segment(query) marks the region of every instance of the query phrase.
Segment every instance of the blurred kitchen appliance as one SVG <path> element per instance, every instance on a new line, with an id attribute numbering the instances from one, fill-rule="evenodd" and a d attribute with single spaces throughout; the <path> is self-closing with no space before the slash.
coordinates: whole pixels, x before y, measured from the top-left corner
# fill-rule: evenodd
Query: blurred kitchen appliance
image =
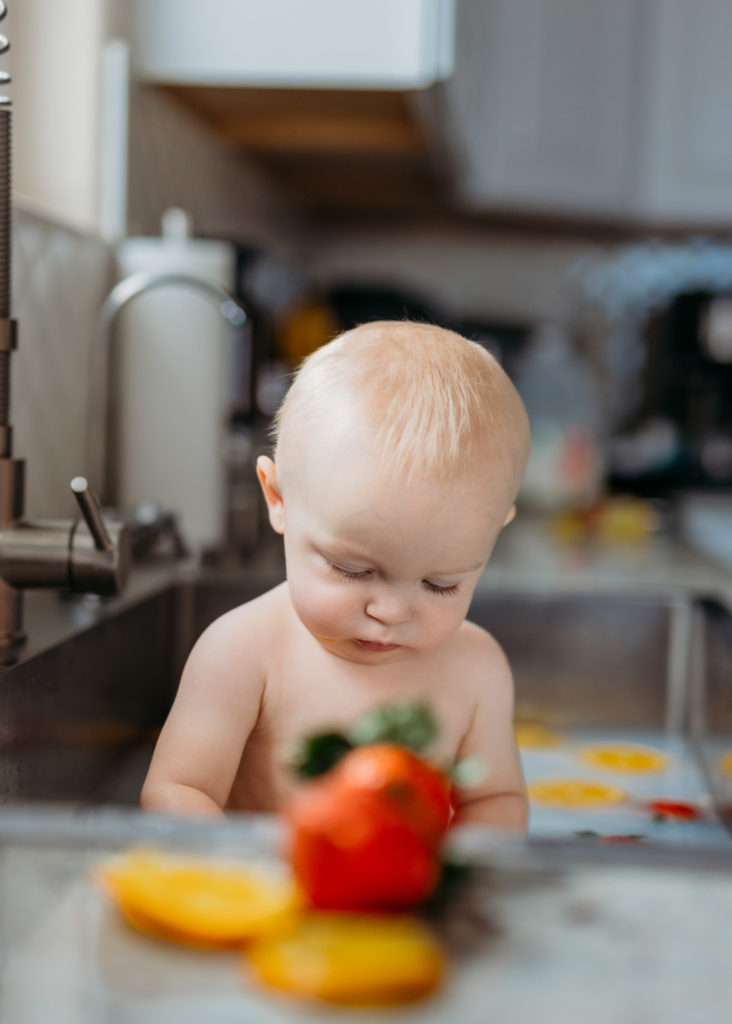
<path id="1" fill-rule="evenodd" d="M 640 379 L 640 395 L 631 420 L 626 423 L 614 447 L 612 484 L 646 494 L 684 490 L 732 488 L 732 292 L 701 289 L 678 292 L 663 308 L 649 317 L 644 332 L 644 364 Z"/>

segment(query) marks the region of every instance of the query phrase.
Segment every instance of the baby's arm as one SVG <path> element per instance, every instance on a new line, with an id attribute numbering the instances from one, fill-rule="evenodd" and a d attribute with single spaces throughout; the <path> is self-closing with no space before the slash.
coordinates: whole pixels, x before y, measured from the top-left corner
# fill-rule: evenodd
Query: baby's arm
<path id="1" fill-rule="evenodd" d="M 148 810 L 205 817 L 222 816 L 239 765 L 244 746 L 257 720 L 263 688 L 264 672 L 254 652 L 262 635 L 262 624 L 258 622 L 258 608 L 245 605 L 221 617 L 205 631 L 195 645 L 186 663 L 174 703 L 158 740 L 141 796 L 141 806 Z"/>
<path id="2" fill-rule="evenodd" d="M 484 762 L 487 772 L 485 780 L 474 787 L 458 788 L 457 822 L 487 825 L 522 832 L 526 830 L 528 818 L 528 804 L 522 772 L 514 735 L 513 716 L 513 681 L 509 665 L 500 647 L 490 636 L 482 631 L 478 645 L 483 654 L 475 664 L 475 705 L 469 727 L 459 747 L 458 758 L 476 757 Z"/>

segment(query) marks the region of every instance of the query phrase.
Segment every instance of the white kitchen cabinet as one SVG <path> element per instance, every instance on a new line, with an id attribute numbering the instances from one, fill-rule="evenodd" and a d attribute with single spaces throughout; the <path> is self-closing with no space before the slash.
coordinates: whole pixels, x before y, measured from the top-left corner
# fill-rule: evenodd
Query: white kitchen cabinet
<path id="1" fill-rule="evenodd" d="M 234 143 L 256 152 L 297 150 L 297 146 L 342 154 L 375 146 L 445 170 L 456 203 L 464 209 L 609 220 L 651 227 L 732 227 L 732 0 L 450 0 L 207 0 L 133 0 L 133 59 L 138 76 L 149 82 L 179 86 L 179 95 Z M 375 97 L 399 93 L 403 102 L 398 116 L 383 108 L 347 104 L 360 91 Z M 323 93 L 310 101 L 307 119 L 287 89 Z M 264 92 L 281 92 L 279 110 L 262 100 Z M 335 108 L 325 103 L 325 93 L 341 93 Z M 258 91 L 261 109 L 248 104 L 247 95 Z M 229 94 L 218 106 L 213 92 Z"/>
<path id="2" fill-rule="evenodd" d="M 644 225 L 699 227 L 732 225 L 732 3 L 728 0 L 496 0 L 456 0 L 455 75 L 442 87 L 450 119 L 446 127 L 457 198 L 467 207 L 611 217 Z"/>
<path id="3" fill-rule="evenodd" d="M 457 0 L 455 73 L 443 89 L 451 120 L 447 128 L 453 144 L 456 191 L 463 203 L 474 208 L 502 206 L 525 210 L 603 214 L 623 212 L 632 194 L 632 153 L 630 143 L 636 99 L 635 69 L 638 61 L 638 0 Z"/>
<path id="4" fill-rule="evenodd" d="M 643 105 L 639 136 L 639 160 L 635 208 L 640 217 L 667 223 L 732 225 L 732 2 L 721 0 L 640 0 L 645 10 L 640 95 Z"/>
<path id="5" fill-rule="evenodd" d="M 452 72 L 452 41 L 453 0 L 206 0 L 133 0 L 132 39 L 137 73 L 147 81 L 182 85 L 335 88 L 422 88 Z"/>

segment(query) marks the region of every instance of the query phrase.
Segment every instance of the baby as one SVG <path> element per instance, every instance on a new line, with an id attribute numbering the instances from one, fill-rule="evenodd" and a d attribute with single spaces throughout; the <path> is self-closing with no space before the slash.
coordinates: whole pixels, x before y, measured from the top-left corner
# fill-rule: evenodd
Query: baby
<path id="1" fill-rule="evenodd" d="M 161 733 L 142 794 L 143 808 L 202 816 L 223 815 L 225 809 L 269 812 L 279 809 L 295 782 L 289 765 L 300 740 L 311 733 L 345 727 L 366 710 L 397 700 L 419 699 L 430 704 L 440 728 L 433 753 L 439 761 L 478 755 L 489 769 L 483 783 L 458 793 L 458 820 L 520 830 L 526 827 L 527 803 L 513 732 L 513 689 L 510 668 L 496 640 L 465 618 L 472 596 L 502 527 L 511 520 L 529 448 L 529 423 L 520 397 L 499 365 L 482 347 L 445 329 L 409 322 L 374 322 L 346 332 L 304 360 L 277 416 L 274 459 L 261 455 L 256 467 L 273 529 L 284 536 L 287 581 L 217 619 L 200 637 L 189 656 L 171 712 Z"/>

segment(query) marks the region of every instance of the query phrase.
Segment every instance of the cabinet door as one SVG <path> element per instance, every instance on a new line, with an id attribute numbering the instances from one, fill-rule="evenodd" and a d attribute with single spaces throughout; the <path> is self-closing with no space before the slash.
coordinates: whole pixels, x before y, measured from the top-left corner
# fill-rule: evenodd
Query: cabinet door
<path id="1" fill-rule="evenodd" d="M 644 47 L 645 109 L 643 113 L 642 160 L 637 201 L 639 213 L 660 222 L 732 224 L 732 2 L 723 0 L 648 0 Z"/>
<path id="2" fill-rule="evenodd" d="M 638 0 L 602 0 L 458 0 L 456 23 L 456 67 L 454 77 L 445 85 L 446 101 L 452 116 L 451 134 L 459 155 L 456 169 L 457 191 L 470 206 L 504 206 L 528 210 L 615 213 L 627 207 L 633 173 L 631 144 L 637 50 Z"/>
<path id="3" fill-rule="evenodd" d="M 241 86 L 416 88 L 431 84 L 451 71 L 453 0 L 218 0 L 134 0 L 132 28 L 136 70 L 148 81 L 182 84 Z"/>

